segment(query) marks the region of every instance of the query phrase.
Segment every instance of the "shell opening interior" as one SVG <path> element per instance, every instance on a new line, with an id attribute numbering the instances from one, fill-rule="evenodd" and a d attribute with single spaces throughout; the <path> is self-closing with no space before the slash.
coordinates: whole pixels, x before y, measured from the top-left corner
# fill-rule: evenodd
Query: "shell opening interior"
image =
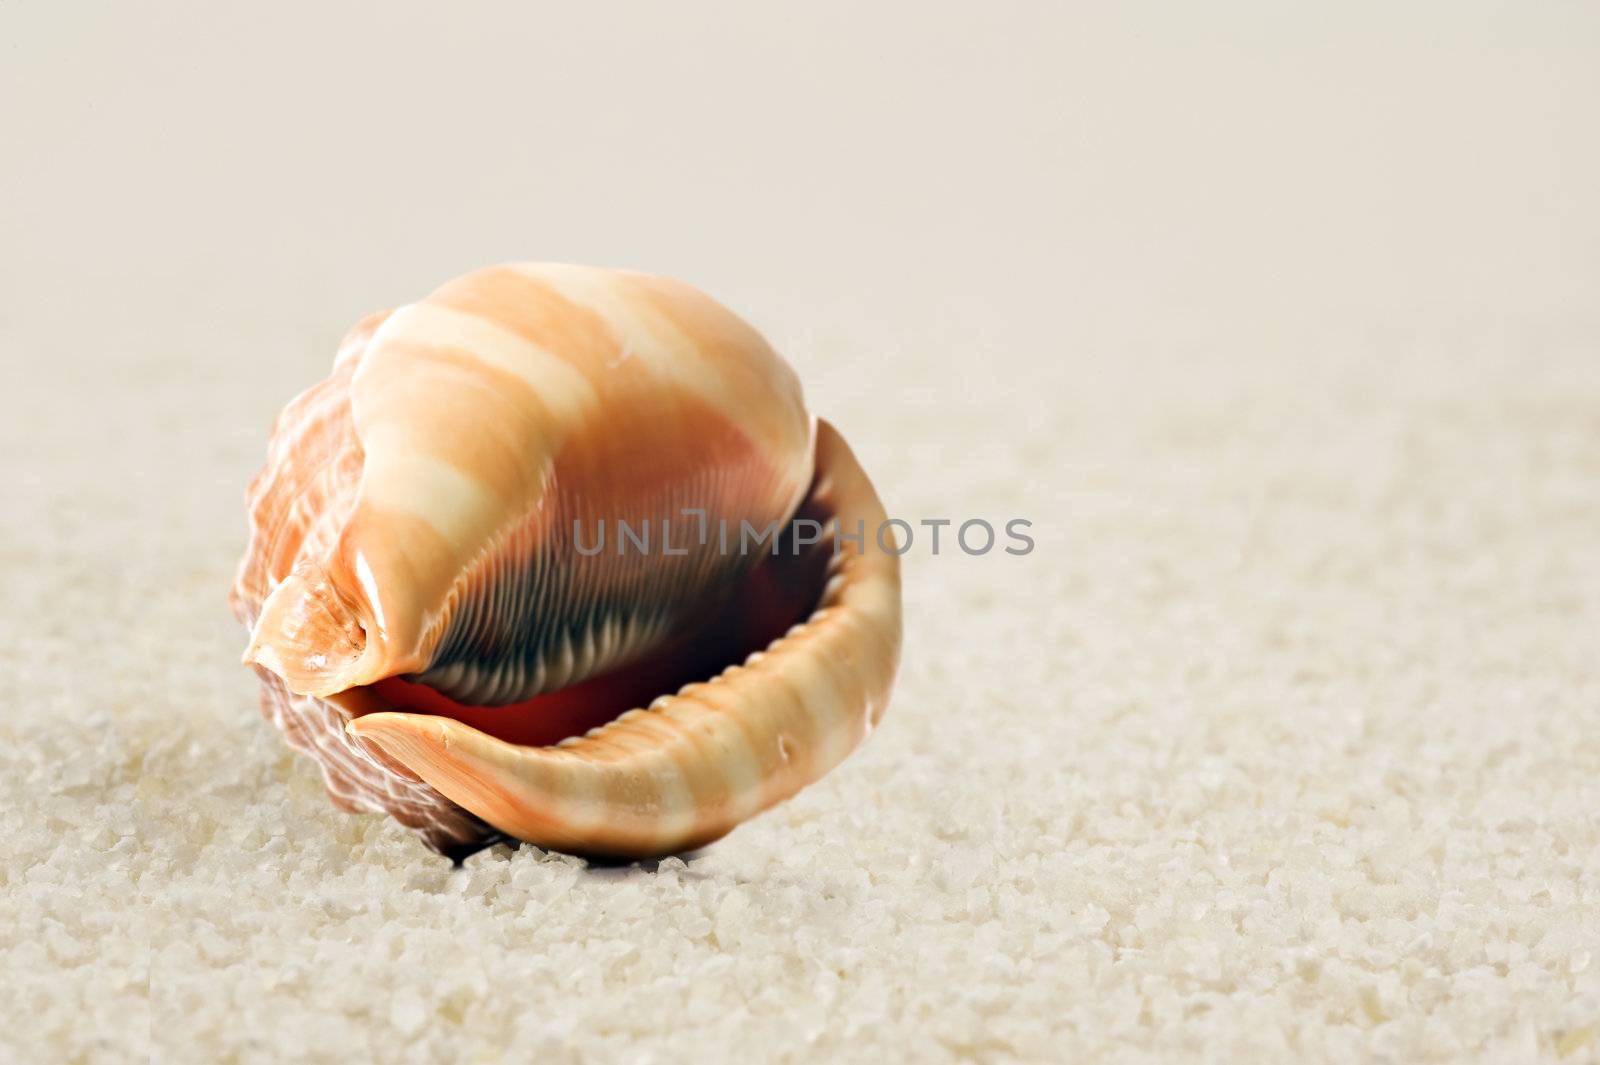
<path id="1" fill-rule="evenodd" d="M 821 600 L 829 575 L 833 549 L 834 515 L 810 494 L 771 546 L 751 547 L 764 555 L 734 595 L 700 625 L 651 655 L 615 671 L 517 703 L 491 706 L 463 704 L 424 684 L 401 677 L 382 679 L 369 687 L 379 704 L 368 711 L 403 710 L 452 718 L 499 739 L 524 746 L 549 746 L 606 724 L 630 710 L 647 706 L 658 696 L 673 694 L 686 684 L 710 679 L 769 645 L 796 624 L 808 618 Z"/>

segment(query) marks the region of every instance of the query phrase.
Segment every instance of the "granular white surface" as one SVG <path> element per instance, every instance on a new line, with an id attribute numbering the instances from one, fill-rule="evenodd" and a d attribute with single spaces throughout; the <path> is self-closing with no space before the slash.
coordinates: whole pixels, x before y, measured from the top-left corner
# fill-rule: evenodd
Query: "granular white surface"
<path id="1" fill-rule="evenodd" d="M 1327 352 L 1319 362 L 1128 359 L 1077 380 L 1042 366 L 1025 390 L 929 357 L 880 357 L 897 390 L 892 412 L 854 385 L 848 345 L 795 354 L 817 403 L 850 432 L 897 514 L 1031 519 L 1038 547 L 1030 556 L 907 555 L 907 653 L 891 714 L 865 748 L 820 784 L 698 856 L 601 869 L 532 849 L 492 849 L 454 871 L 391 822 L 335 812 L 310 764 L 290 757 L 264 722 L 223 599 L 243 530 L 238 501 L 274 407 L 325 363 L 325 351 L 197 371 L 191 361 L 140 360 L 71 390 L 45 365 L 2 423 L 9 484 L 3 545 L 7 607 L 0 649 L 11 698 L 0 729 L 0 781 L 7 818 L 0 871 L 1 1060 L 199 1061 L 746 1060 L 1042 1059 L 1594 1060 L 1600 1038 L 1600 694 L 1593 658 L 1600 621 L 1600 380 L 1592 350 L 1514 360 L 1421 351 L 1398 363 Z M 961 374 L 959 407 L 929 380 Z"/>

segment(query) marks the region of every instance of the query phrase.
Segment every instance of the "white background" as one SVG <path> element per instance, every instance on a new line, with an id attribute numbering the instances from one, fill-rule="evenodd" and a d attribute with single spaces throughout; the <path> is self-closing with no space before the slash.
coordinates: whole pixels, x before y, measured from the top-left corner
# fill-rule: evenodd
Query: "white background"
<path id="1" fill-rule="evenodd" d="M 0 10 L 0 334 L 25 351 L 59 347 L 91 362 L 135 344 L 192 345 L 196 358 L 227 358 L 227 346 L 311 335 L 325 345 L 364 311 L 406 300 L 464 269 L 507 258 L 575 260 L 682 274 L 794 344 L 813 331 L 883 346 L 957 337 L 987 351 L 991 369 L 1024 371 L 1029 357 L 1070 358 L 1085 343 L 1303 343 L 1353 328 L 1565 332 L 1594 321 L 1600 262 L 1600 11 L 1590 3 L 868 4 L 67 4 L 5 0 Z"/>

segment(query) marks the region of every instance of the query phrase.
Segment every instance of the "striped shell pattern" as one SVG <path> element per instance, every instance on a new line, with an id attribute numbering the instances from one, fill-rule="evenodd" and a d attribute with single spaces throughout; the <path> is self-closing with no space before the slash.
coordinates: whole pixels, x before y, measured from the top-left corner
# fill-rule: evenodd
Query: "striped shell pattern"
<path id="1" fill-rule="evenodd" d="M 650 275 L 555 264 L 511 264 L 477 271 L 447 283 L 420 301 L 362 320 L 343 342 L 329 377 L 292 401 L 274 426 L 265 466 L 249 490 L 250 541 L 230 601 L 251 635 L 245 658 L 261 677 L 264 710 L 295 748 L 317 759 L 334 802 L 349 810 L 388 812 L 441 853 L 462 853 L 501 835 L 580 854 L 641 857 L 697 848 L 822 776 L 858 744 L 883 713 L 900 651 L 899 559 L 874 536 L 885 515 L 872 486 L 836 430 L 807 411 L 794 372 L 751 327 L 693 287 Z"/>

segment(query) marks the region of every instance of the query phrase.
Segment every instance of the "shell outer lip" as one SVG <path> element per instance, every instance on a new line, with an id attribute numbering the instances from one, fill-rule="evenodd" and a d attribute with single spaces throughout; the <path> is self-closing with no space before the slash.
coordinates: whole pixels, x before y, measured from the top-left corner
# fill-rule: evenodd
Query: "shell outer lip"
<path id="1" fill-rule="evenodd" d="M 771 644 L 707 682 L 691 684 L 578 737 L 544 748 L 505 742 L 451 718 L 393 710 L 356 715 L 346 727 L 354 737 L 370 742 L 460 807 L 510 837 L 566 852 L 632 860 L 691 850 L 718 839 L 744 820 L 790 797 L 842 761 L 881 720 L 898 663 L 902 629 L 899 558 L 872 535 L 885 521 L 884 509 L 866 475 L 836 428 L 818 418 L 813 498 L 843 531 L 869 531 L 834 554 L 820 601 L 809 617 Z"/>

